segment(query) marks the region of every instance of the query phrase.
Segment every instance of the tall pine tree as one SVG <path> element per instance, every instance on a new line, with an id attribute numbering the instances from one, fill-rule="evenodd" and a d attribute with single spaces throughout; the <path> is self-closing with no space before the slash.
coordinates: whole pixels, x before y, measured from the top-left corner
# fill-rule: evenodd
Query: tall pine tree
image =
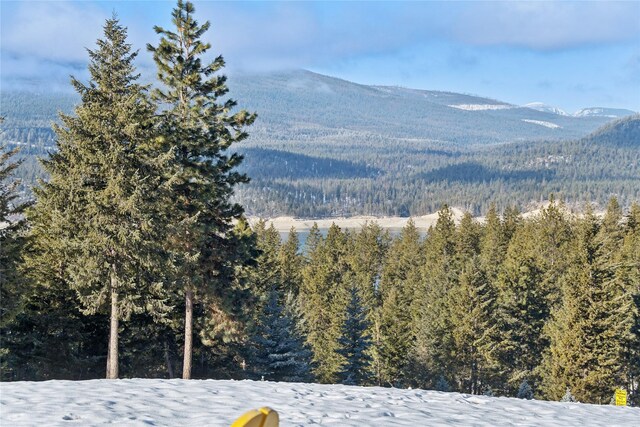
<path id="1" fill-rule="evenodd" d="M 562 277 L 562 295 L 561 304 L 553 313 L 551 321 L 547 324 L 550 346 L 542 369 L 544 390 L 548 398 L 556 400 L 562 397 L 566 387 L 570 387 L 578 400 L 585 402 L 601 403 L 606 401 L 616 386 L 620 386 L 623 380 L 620 359 L 622 352 L 622 337 L 625 333 L 619 305 L 620 297 L 618 288 L 609 276 L 607 264 L 603 258 L 602 230 L 598 220 L 592 212 L 588 212 L 584 219 L 579 220 L 574 246 L 570 252 L 571 262 L 570 267 Z"/>
<path id="2" fill-rule="evenodd" d="M 304 324 L 307 341 L 313 353 L 315 375 L 318 380 L 325 383 L 335 382 L 338 377 L 338 373 L 344 361 L 343 356 L 338 353 L 341 328 L 345 317 L 344 308 L 347 303 L 346 283 L 349 283 L 350 270 L 346 259 L 347 239 L 339 227 L 334 224 L 329 229 L 326 239 L 322 239 L 321 235 L 315 235 L 312 250 L 308 255 L 309 260 L 303 271 L 303 283 L 300 293 L 300 301 L 304 316 Z"/>
<path id="3" fill-rule="evenodd" d="M 623 358 L 624 374 L 626 381 L 625 387 L 630 393 L 630 400 L 636 405 L 640 405 L 640 205 L 633 203 L 626 218 L 625 233 L 618 257 L 619 267 L 616 271 L 616 282 L 624 291 L 621 307 L 625 332 L 623 340 Z"/>
<path id="4" fill-rule="evenodd" d="M 411 219 L 403 229 L 400 235 L 390 246 L 383 266 L 379 289 L 380 306 L 376 318 L 375 343 L 378 348 L 374 355 L 374 368 L 378 384 L 383 385 L 394 385 L 399 384 L 407 380 L 407 370 L 409 362 L 409 356 L 415 342 L 415 336 L 414 325 L 416 321 L 411 309 L 414 305 L 416 290 L 421 282 L 421 267 L 424 262 L 424 256 L 422 251 L 420 233 Z"/>
<path id="5" fill-rule="evenodd" d="M 84 84 L 73 77 L 72 83 L 82 100 L 75 110 L 75 116 L 61 115 L 63 125 L 54 127 L 57 137 L 57 151 L 42 163 L 50 178 L 35 189 L 36 203 L 28 212 L 33 246 L 27 259 L 27 268 L 35 280 L 45 283 L 61 279 L 76 292 L 85 314 L 95 313 L 105 308 L 110 312 L 110 331 L 107 372 L 107 378 L 118 378 L 118 336 L 119 322 L 134 313 L 146 311 L 161 317 L 169 308 L 163 303 L 166 296 L 161 281 L 164 275 L 166 258 L 160 245 L 165 228 L 161 207 L 164 203 L 161 174 L 167 158 L 154 147 L 154 108 L 145 95 L 145 88 L 138 84 L 133 62 L 137 54 L 126 41 L 127 30 L 113 17 L 104 25 L 104 39 L 98 40 L 97 49 L 89 51 L 90 83 Z"/>
<path id="6" fill-rule="evenodd" d="M 435 226 L 430 228 L 429 234 L 425 242 L 425 263 L 423 267 L 423 280 L 416 292 L 414 302 L 416 344 L 414 352 L 414 363 L 422 371 L 427 384 L 434 385 L 436 380 L 442 376 L 448 381 L 452 379 L 454 367 L 451 361 L 453 356 L 454 346 L 449 300 L 452 290 L 457 286 L 458 274 L 458 261 L 456 257 L 456 230 L 452 212 L 446 204 L 438 213 L 438 219 Z"/>
<path id="7" fill-rule="evenodd" d="M 510 243 L 496 283 L 497 300 L 492 329 L 488 331 L 490 341 L 488 358 L 499 365 L 503 377 L 506 384 L 502 384 L 503 390 L 514 393 L 522 381 L 527 379 L 534 380 L 535 371 L 546 347 L 546 340 L 542 332 L 549 313 L 548 297 L 540 285 L 545 274 L 539 265 L 533 223 L 530 222 L 516 231 Z"/>
<path id="8" fill-rule="evenodd" d="M 359 289 L 354 285 L 349 290 L 349 302 L 346 306 L 346 313 L 345 320 L 341 329 L 341 335 L 339 339 L 340 346 L 338 353 L 344 357 L 344 363 L 339 373 L 340 382 L 349 385 L 362 385 L 367 383 L 371 377 L 371 357 L 370 353 L 371 339 L 368 331 L 369 327 L 366 315 L 366 309 L 363 305 L 359 293 Z"/>
<path id="9" fill-rule="evenodd" d="M 229 200 L 238 183 L 248 182 L 248 178 L 234 169 L 242 162 L 242 155 L 226 153 L 229 147 L 247 137 L 244 128 L 255 120 L 256 116 L 243 110 L 232 113 L 237 103 L 227 97 L 226 77 L 218 73 L 225 65 L 222 55 L 204 63 L 211 44 L 200 40 L 210 27 L 209 21 L 201 25 L 194 19 L 195 8 L 191 2 L 179 0 L 172 13 L 173 31 L 156 26 L 155 30 L 162 38 L 157 46 L 147 45 L 157 64 L 160 87 L 154 91 L 154 98 L 162 105 L 161 126 L 165 144 L 175 152 L 174 165 L 175 176 L 173 221 L 180 225 L 172 237 L 171 246 L 177 267 L 178 286 L 184 295 L 185 304 L 183 378 L 191 378 L 194 304 L 198 301 L 213 305 L 209 308 L 221 315 L 227 311 L 225 305 L 215 303 L 229 298 L 229 283 L 221 271 L 232 256 L 229 252 L 234 249 L 226 237 L 234 218 L 241 216 L 242 208 Z"/>

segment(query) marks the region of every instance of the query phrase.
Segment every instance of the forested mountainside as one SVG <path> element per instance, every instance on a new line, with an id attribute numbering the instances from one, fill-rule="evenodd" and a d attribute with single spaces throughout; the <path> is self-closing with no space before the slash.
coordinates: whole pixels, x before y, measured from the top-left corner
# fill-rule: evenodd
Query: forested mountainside
<path id="1" fill-rule="evenodd" d="M 437 210 L 445 202 L 478 214 L 484 213 L 493 200 L 502 208 L 513 203 L 524 209 L 527 205 L 545 199 L 552 193 L 572 204 L 580 204 L 586 201 L 604 205 L 609 197 L 616 195 L 625 207 L 640 197 L 640 116 L 636 115 L 615 122 L 582 139 L 566 141 L 543 141 L 494 145 L 478 148 L 445 147 L 433 148 L 414 142 L 385 150 L 373 148 L 355 155 L 347 150 L 328 150 L 323 146 L 308 148 L 305 154 L 262 148 L 245 148 L 246 160 L 244 168 L 253 179 L 252 183 L 239 189 L 238 196 L 251 214 L 272 216 L 284 213 L 305 217 L 360 214 L 375 215 L 420 215 Z"/>
<path id="2" fill-rule="evenodd" d="M 357 150 L 374 145 L 404 144 L 408 139 L 423 143 L 434 142 L 461 145 L 482 144 L 545 139 L 570 139 L 584 136 L 609 121 L 611 117 L 595 116 L 583 117 L 563 116 L 525 108 L 488 98 L 449 92 L 419 90 L 398 87 L 366 86 L 305 71 L 298 71 L 264 76 L 248 76 L 231 80 L 234 96 L 261 115 L 252 130 L 252 141 L 277 145 L 290 140 L 294 143 L 319 140 L 339 146 L 347 143 L 351 149 Z"/>
<path id="3" fill-rule="evenodd" d="M 603 204 L 614 194 L 625 207 L 639 196 L 638 116 L 627 110 L 585 108 L 579 116 L 558 114 L 521 107 L 486 98 L 454 93 L 361 85 L 305 71 L 231 78 L 234 97 L 259 114 L 247 141 L 236 148 L 246 156 L 242 168 L 252 178 L 252 182 L 237 189 L 237 197 L 249 214 L 261 216 L 291 215 L 305 217 L 323 217 L 341 215 L 420 215 L 435 211 L 445 202 L 481 215 L 493 200 L 503 207 L 514 203 L 523 209 L 553 193 L 573 204 L 588 201 Z M 35 157 L 45 156 L 54 146 L 54 135 L 50 127 L 58 111 L 70 112 L 77 99 L 69 94 L 36 94 L 24 92 L 4 92 L 0 114 L 6 117 L 0 141 L 9 146 L 20 145 L 24 161 L 19 173 L 26 190 L 42 174 Z M 629 114 L 617 122 L 612 116 Z"/>

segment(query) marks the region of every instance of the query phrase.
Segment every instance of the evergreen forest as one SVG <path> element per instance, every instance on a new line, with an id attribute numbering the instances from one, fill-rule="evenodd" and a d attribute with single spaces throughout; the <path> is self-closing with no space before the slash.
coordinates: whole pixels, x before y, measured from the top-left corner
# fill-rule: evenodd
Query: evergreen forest
<path id="1" fill-rule="evenodd" d="M 482 187 L 448 185 L 480 172 L 495 173 L 467 161 L 440 168 L 442 192 L 429 203 L 438 203 L 438 220 L 424 238 L 411 221 L 395 238 L 373 221 L 356 230 L 343 230 L 334 224 L 325 235 L 315 225 L 303 246 L 293 228 L 285 239 L 264 220 L 251 227 L 245 217 L 254 199 L 236 196 L 254 171 L 234 148 L 246 141 L 258 115 L 229 96 L 223 57 L 212 55 L 205 39 L 210 23 L 198 23 L 192 2 L 177 0 L 171 28 L 154 27 L 159 39 L 147 46 L 158 68 L 154 86 L 141 85 L 135 63 L 138 52 L 127 41 L 127 30 L 115 16 L 104 23 L 104 35 L 88 53 L 90 81 L 71 80 L 80 102 L 54 126 L 55 149 L 40 162 L 47 179 L 39 180 L 29 200 L 21 196 L 17 170 L 25 160 L 14 146 L 3 148 L 0 158 L 0 376 L 2 381 L 139 377 L 245 379 L 431 389 L 489 395 L 608 404 L 616 388 L 626 388 L 632 405 L 640 405 L 640 209 L 637 199 L 637 117 L 618 121 L 582 140 L 555 145 L 583 161 L 572 173 L 602 173 L 585 159 L 601 150 L 614 163 L 633 162 L 635 169 L 618 168 L 618 179 L 629 189 L 623 202 L 611 196 L 601 216 L 589 205 L 574 215 L 559 197 L 534 216 L 525 216 L 497 193 L 511 190 L 498 179 Z M 498 165 L 524 150 L 550 160 L 556 147 L 514 144 L 498 159 L 489 148 L 479 154 Z M 407 202 L 393 196 L 394 188 L 384 188 L 370 206 L 392 206 L 407 215 L 424 206 L 407 204 L 414 187 L 403 189 Z M 466 205 L 468 211 L 458 223 L 444 200 L 448 190 L 454 203 L 460 193 L 479 192 L 483 201 Z M 341 165 L 364 178 L 376 173 L 376 163 L 353 168 L 345 156 Z M 590 189 L 601 197 L 611 192 L 605 179 L 602 189 L 576 183 L 577 194 Z M 486 212 L 482 223 L 471 216 L 479 210 Z M 294 197 L 288 203 L 308 209 Z M 338 180 L 332 191 L 345 192 Z M 447 159 L 451 152 L 435 154 Z"/>

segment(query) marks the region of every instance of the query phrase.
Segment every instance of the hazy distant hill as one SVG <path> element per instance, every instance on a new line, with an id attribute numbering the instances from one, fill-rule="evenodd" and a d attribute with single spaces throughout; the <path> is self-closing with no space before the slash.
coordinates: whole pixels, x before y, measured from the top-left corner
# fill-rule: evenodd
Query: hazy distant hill
<path id="1" fill-rule="evenodd" d="M 261 146 L 293 141 L 303 143 L 310 140 L 341 145 L 346 141 L 352 147 L 407 140 L 462 145 L 540 140 L 573 139 L 585 136 L 613 118 L 634 113 L 627 110 L 594 108 L 581 110 L 580 117 L 556 114 L 551 110 L 531 104 L 534 108 L 520 107 L 492 99 L 456 93 L 419 90 L 398 87 L 366 86 L 306 71 L 294 71 L 268 74 L 236 76 L 230 80 L 231 95 L 244 107 L 259 113 L 259 119 L 252 129 L 250 142 Z M 58 111 L 70 112 L 77 99 L 73 94 L 13 92 L 4 88 L 0 109 L 0 114 L 6 117 L 2 139 L 8 141 L 50 144 L 52 140 L 49 123 L 56 119 Z"/>
<path id="2" fill-rule="evenodd" d="M 361 85 L 304 71 L 237 77 L 230 81 L 231 93 L 242 107 L 258 112 L 259 118 L 251 130 L 249 140 L 236 148 L 246 155 L 242 168 L 252 179 L 251 184 L 238 188 L 237 197 L 250 214 L 267 216 L 288 215 L 311 217 L 364 214 L 373 215 L 420 215 L 435 211 L 444 203 L 468 209 L 477 215 L 483 213 L 492 200 L 503 206 L 514 204 L 524 207 L 553 193 L 572 203 L 587 201 L 603 203 L 612 195 L 617 195 L 624 206 L 640 198 L 640 116 L 636 115 L 617 120 L 610 117 L 613 110 L 603 110 L 597 115 L 578 117 L 516 106 L 495 100 L 456 93 Z M 7 117 L 0 138 L 5 144 L 21 146 L 24 163 L 20 170 L 21 176 L 28 185 L 41 175 L 35 156 L 43 156 L 53 148 L 54 140 L 50 125 L 58 110 L 70 112 L 77 98 L 66 94 L 36 94 L 24 92 L 3 92 L 0 113 Z M 625 114 L 629 110 L 615 110 L 616 114 Z"/>
<path id="3" fill-rule="evenodd" d="M 584 139 L 586 143 L 605 145 L 620 147 L 628 147 L 640 149 L 640 115 L 634 115 L 609 123 L 588 136 Z"/>
<path id="4" fill-rule="evenodd" d="M 578 111 L 573 116 L 580 117 L 597 117 L 618 118 L 623 117 L 634 114 L 634 112 L 629 110 L 623 109 L 608 108 L 598 107 L 592 107 L 588 108 L 585 108 Z"/>
<path id="5" fill-rule="evenodd" d="M 391 87 L 362 85 L 305 71 L 295 71 L 268 75 L 238 77 L 230 81 L 233 97 L 249 108 L 259 113 L 259 119 L 252 133 L 252 141 L 269 143 L 281 140 L 305 140 L 310 138 L 339 143 L 347 137 L 352 146 L 369 145 L 372 139 L 399 141 L 406 139 L 431 142 L 455 143 L 462 145 L 550 139 L 568 139 L 582 137 L 609 121 L 610 117 L 590 116 L 582 117 L 564 116 L 508 104 L 497 100 L 462 94 Z"/>

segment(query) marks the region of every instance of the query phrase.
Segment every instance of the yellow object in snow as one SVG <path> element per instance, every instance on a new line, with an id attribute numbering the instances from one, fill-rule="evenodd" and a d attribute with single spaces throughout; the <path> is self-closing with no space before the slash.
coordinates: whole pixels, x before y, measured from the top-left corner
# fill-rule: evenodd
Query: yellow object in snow
<path id="1" fill-rule="evenodd" d="M 626 390 L 622 389 L 616 389 L 615 392 L 615 402 L 616 406 L 626 406 L 627 404 L 627 394 Z"/>
<path id="2" fill-rule="evenodd" d="M 257 410 L 250 410 L 237 419 L 230 427 L 279 427 L 279 417 L 276 411 L 268 407 L 264 407 Z"/>

